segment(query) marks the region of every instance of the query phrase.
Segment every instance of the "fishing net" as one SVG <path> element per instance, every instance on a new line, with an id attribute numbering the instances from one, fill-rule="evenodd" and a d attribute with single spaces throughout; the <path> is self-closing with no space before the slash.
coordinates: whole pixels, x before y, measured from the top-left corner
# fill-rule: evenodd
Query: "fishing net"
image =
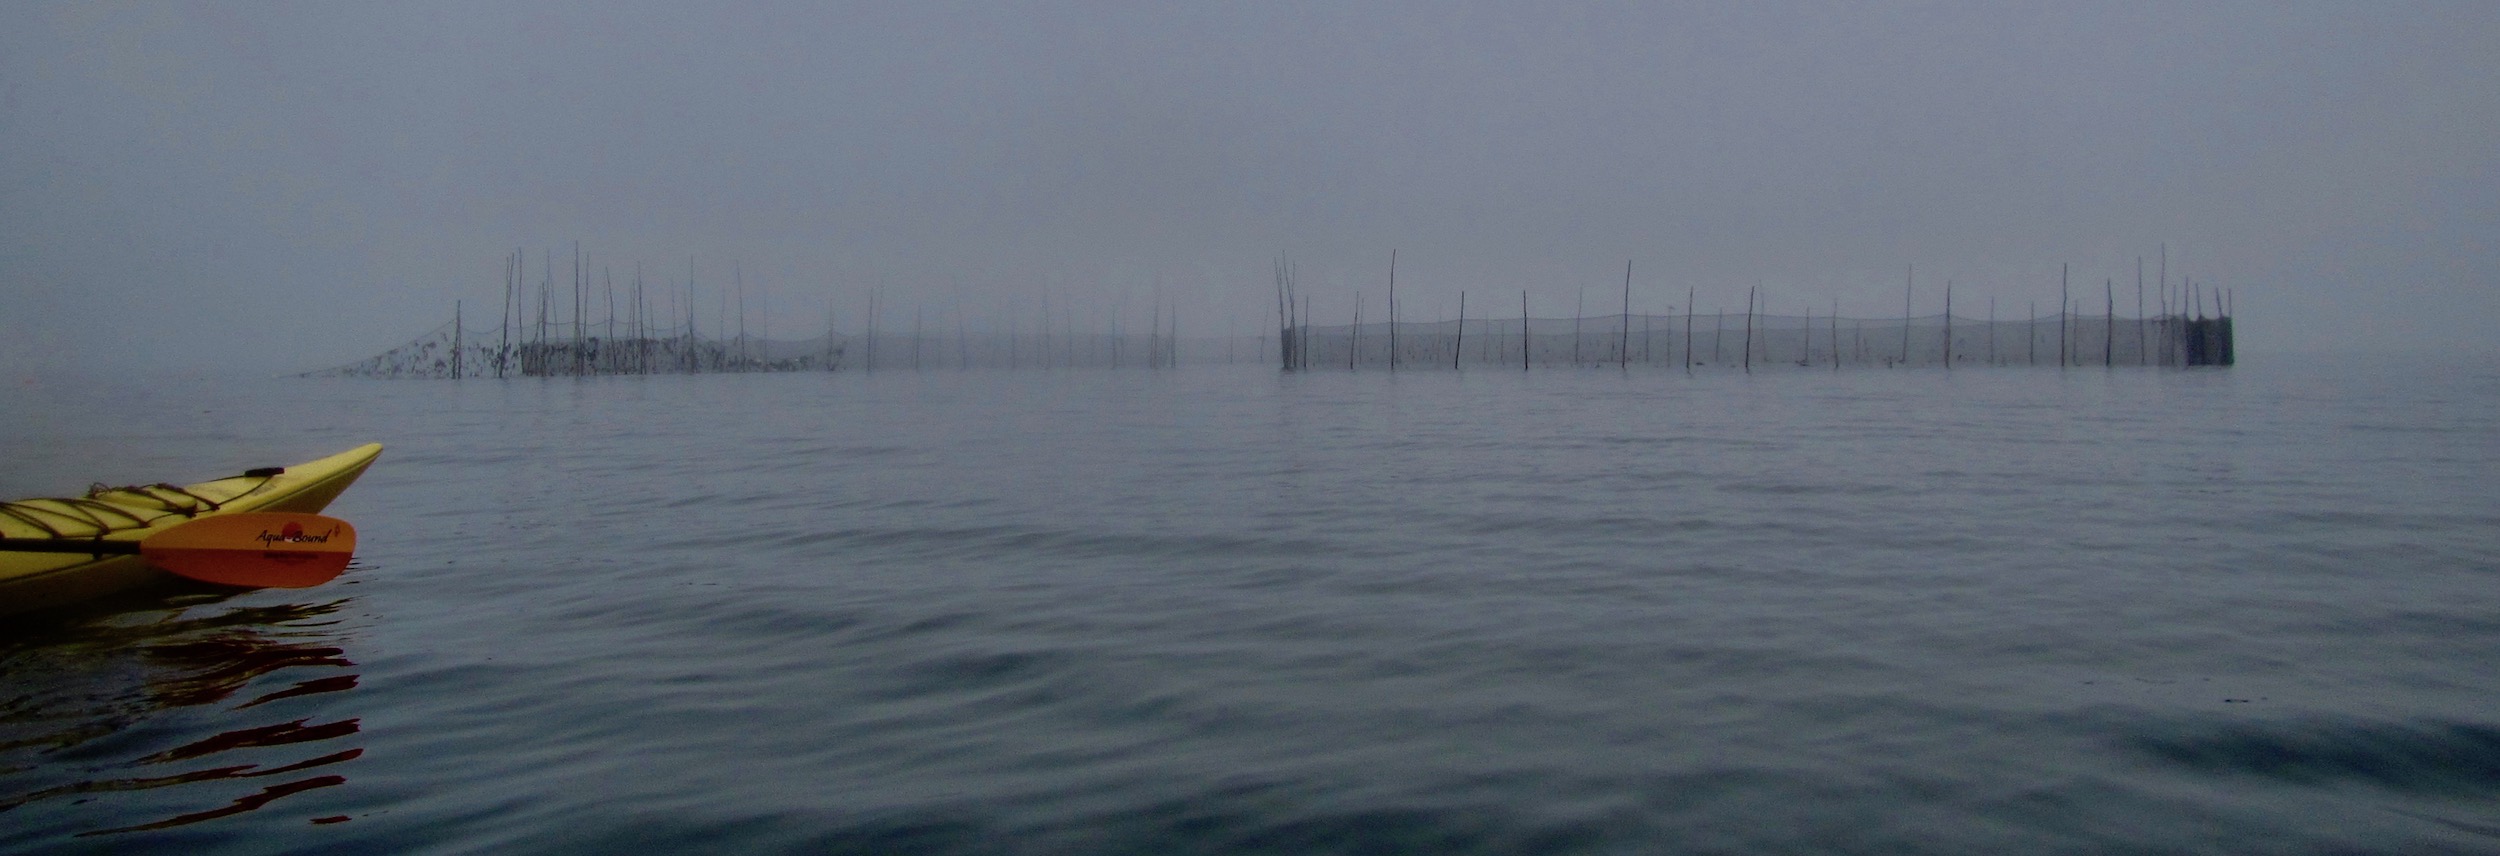
<path id="1" fill-rule="evenodd" d="M 2231 365 L 2234 361 L 2229 318 L 2052 316 L 2009 321 L 1937 316 L 1880 319 L 1795 315 L 1614 315 L 1575 319 L 1471 319 L 1461 322 L 1399 322 L 1394 329 L 1394 359 L 1400 367 L 1626 365 L 1887 367 L 1955 365 L 2186 366 Z M 1393 336 L 1388 323 L 1305 327 L 1280 331 L 1289 357 L 1303 367 L 1387 367 L 1392 360 Z"/>
<path id="2" fill-rule="evenodd" d="M 841 367 L 847 343 L 838 337 L 796 342 L 733 338 L 725 341 L 688 333 L 665 337 L 622 337 L 611 339 L 599 336 L 519 342 L 509 341 L 505 330 L 462 329 L 449 322 L 402 345 L 354 363 L 302 373 L 301 377 L 345 377 L 402 379 L 653 374 L 754 371 L 807 371 Z"/>

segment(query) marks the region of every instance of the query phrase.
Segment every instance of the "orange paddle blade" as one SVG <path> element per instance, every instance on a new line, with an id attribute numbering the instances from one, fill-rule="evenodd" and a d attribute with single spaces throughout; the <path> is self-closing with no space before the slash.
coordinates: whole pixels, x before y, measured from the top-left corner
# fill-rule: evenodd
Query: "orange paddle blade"
<path id="1" fill-rule="evenodd" d="M 184 577 L 219 584 L 248 587 L 302 588 L 319 585 L 339 576 L 349 563 L 356 541 L 355 529 L 343 520 L 312 514 L 261 512 L 240 512 L 200 518 L 150 536 L 141 541 L 141 556 L 153 566 Z"/>

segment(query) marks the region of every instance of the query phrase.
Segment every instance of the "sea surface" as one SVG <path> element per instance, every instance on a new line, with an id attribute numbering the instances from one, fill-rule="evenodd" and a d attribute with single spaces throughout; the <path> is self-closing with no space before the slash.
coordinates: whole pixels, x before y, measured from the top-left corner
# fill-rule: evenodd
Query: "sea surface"
<path id="1" fill-rule="evenodd" d="M 13 498 L 115 483 L 200 480 L 382 441 L 385 456 L 331 511 L 361 529 L 360 557 L 342 580 L 306 591 L 162 591 L 42 617 L 0 617 L 0 852 L 389 853 L 2495 853 L 2500 837 L 2500 359 L 2253 357 L 2233 370 L 1487 370 L 1281 374 L 1265 366 L 432 381 L 258 379 L 72 383 L 19 380 L 0 414 L 0 490 Z"/>

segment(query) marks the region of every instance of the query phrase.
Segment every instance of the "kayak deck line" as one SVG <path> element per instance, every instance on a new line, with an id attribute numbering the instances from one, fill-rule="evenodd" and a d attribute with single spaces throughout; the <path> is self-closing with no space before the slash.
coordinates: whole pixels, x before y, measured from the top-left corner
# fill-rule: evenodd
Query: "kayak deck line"
<path id="1" fill-rule="evenodd" d="M 84 525 L 99 535 L 125 528 L 145 528 L 161 521 L 163 517 L 143 518 L 117 504 L 102 500 L 109 496 L 120 495 L 157 504 L 166 512 L 188 518 L 221 509 L 225 503 L 168 483 L 111 487 L 98 483 L 83 497 L 0 501 L 0 514 L 42 530 L 51 538 L 75 537 L 57 530 L 46 522 L 45 517 L 66 519 Z M 218 481 L 259 477 L 265 485 L 269 477 L 285 472 L 283 467 L 249 469 L 243 474 Z M 178 504 L 157 491 L 168 491 L 190 500 L 190 504 Z M 102 517 L 107 514 L 127 520 L 127 525 L 107 521 Z"/>

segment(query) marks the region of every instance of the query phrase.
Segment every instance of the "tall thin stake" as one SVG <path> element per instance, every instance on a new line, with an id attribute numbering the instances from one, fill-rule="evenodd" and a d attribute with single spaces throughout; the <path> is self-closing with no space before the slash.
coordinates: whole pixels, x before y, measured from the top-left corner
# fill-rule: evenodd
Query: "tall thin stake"
<path id="1" fill-rule="evenodd" d="M 742 270 L 738 262 L 733 261 L 733 276 L 737 293 L 737 304 L 739 316 L 737 325 L 739 349 L 739 371 L 747 371 L 749 364 L 746 324 L 747 318 L 747 308 L 744 301 Z M 918 317 L 916 314 L 914 368 L 918 369 Z"/>
<path id="2" fill-rule="evenodd" d="M 1697 293 L 1697 286 L 1688 285 L 1688 301 L 1685 307 L 1686 313 L 1685 330 L 1684 369 L 1689 376 L 1692 370 L 1692 327 L 1695 308 L 1694 298 Z"/>
<path id="3" fill-rule="evenodd" d="M 501 311 L 505 322 L 499 327 L 499 343 L 497 361 L 497 378 L 505 377 L 512 355 L 509 347 L 514 316 L 519 306 L 517 293 L 518 279 L 514 269 L 514 259 L 518 255 L 517 251 L 505 257 L 505 298 Z"/>
<path id="4" fill-rule="evenodd" d="M 1749 287 L 1746 311 L 1746 319 L 1744 357 L 1743 362 L 1745 371 L 1749 374 L 1753 339 L 1753 314 L 1757 287 Z"/>
<path id="5" fill-rule="evenodd" d="M 1632 261 L 1627 259 L 1625 282 L 1623 294 L 1623 321 L 1619 347 L 1619 369 L 1628 368 L 1629 315 L 1629 305 L 1632 265 Z"/>
<path id="6" fill-rule="evenodd" d="M 2105 299 L 2106 303 L 2104 347 L 2105 369 L 2114 367 L 2114 278 L 2105 278 Z"/>
<path id="7" fill-rule="evenodd" d="M 1278 340 L 1281 370 L 1290 372 L 1295 368 L 1292 357 L 1293 345 L 1291 338 L 1292 321 L 1288 308 L 1288 297 L 1285 272 L 1286 259 L 1281 253 L 1272 269 L 1277 301 Z"/>
<path id="8" fill-rule="evenodd" d="M 1398 366 L 1397 324 L 1398 320 L 1397 305 L 1395 297 L 1395 271 L 1397 250 L 1393 248 L 1390 264 L 1388 301 L 1390 348 L 1390 368 L 1393 372 Z"/>

